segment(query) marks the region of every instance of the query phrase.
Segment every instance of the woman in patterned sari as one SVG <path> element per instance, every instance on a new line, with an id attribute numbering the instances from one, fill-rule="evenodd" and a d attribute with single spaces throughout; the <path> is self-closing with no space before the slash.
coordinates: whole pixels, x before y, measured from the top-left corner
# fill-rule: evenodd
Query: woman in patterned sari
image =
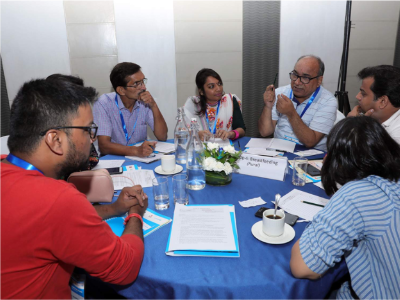
<path id="1" fill-rule="evenodd" d="M 234 140 L 245 135 L 246 129 L 241 111 L 241 101 L 237 95 L 224 93 L 222 80 L 218 73 L 211 69 L 204 68 L 199 71 L 196 76 L 196 83 L 198 90 L 199 96 L 193 96 L 188 98 L 184 107 L 186 116 L 190 119 L 196 118 L 199 125 L 199 133 L 201 140 L 206 135 L 213 135 L 217 138 L 222 138 L 223 140 L 230 139 Z"/>

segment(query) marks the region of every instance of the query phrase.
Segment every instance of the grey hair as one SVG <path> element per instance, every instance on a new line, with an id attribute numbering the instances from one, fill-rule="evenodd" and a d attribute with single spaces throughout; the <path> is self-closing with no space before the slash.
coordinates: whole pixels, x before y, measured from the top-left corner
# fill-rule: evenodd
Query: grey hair
<path id="1" fill-rule="evenodd" d="M 296 63 L 302 59 L 308 57 L 310 57 L 316 59 L 319 65 L 319 67 L 318 76 L 322 76 L 324 75 L 325 67 L 324 63 L 321 59 L 320 57 L 314 55 L 308 54 L 310 55 L 304 55 L 298 58 L 298 61 L 297 59 Z"/>

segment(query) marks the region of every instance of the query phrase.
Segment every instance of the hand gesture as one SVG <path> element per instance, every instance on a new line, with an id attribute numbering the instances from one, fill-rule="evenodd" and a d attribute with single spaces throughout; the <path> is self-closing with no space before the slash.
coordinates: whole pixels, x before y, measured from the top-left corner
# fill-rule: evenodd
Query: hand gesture
<path id="1" fill-rule="evenodd" d="M 268 85 L 263 95 L 264 101 L 265 106 L 270 109 L 272 109 L 275 102 L 275 90 L 274 85 Z"/>
<path id="2" fill-rule="evenodd" d="M 142 157 L 146 157 L 150 155 L 154 150 L 155 146 L 157 142 L 144 141 L 142 145 L 134 148 L 136 148 L 136 153 L 134 156 Z"/>
<path id="3" fill-rule="evenodd" d="M 212 136 L 213 138 L 213 134 L 207 130 L 202 130 L 198 132 L 200 140 L 203 142 L 207 142 L 209 141 Z"/>
<path id="4" fill-rule="evenodd" d="M 154 100 L 149 91 L 144 90 L 144 91 L 139 94 L 139 99 L 137 100 L 140 100 L 144 102 L 144 104 L 148 105 L 151 108 L 156 104 Z"/>
<path id="5" fill-rule="evenodd" d="M 216 137 L 219 138 L 223 139 L 224 140 L 231 138 L 232 138 L 236 135 L 235 134 L 234 132 L 229 132 L 225 130 L 219 129 L 218 129 L 216 133 Z"/>
<path id="6" fill-rule="evenodd" d="M 288 97 L 282 94 L 281 94 L 277 96 L 277 103 L 276 108 L 279 113 L 286 115 L 289 117 L 291 114 L 296 113 L 296 111 L 292 102 Z"/>
<path id="7" fill-rule="evenodd" d="M 128 211 L 129 209 L 130 213 L 134 212 L 138 213 L 142 216 L 148 205 L 148 198 L 140 185 L 136 185 L 132 187 L 127 187 L 123 188 L 117 200 L 113 204 L 116 214 L 116 215 L 120 215 Z"/>
<path id="8" fill-rule="evenodd" d="M 364 115 L 365 116 L 371 116 L 374 111 L 373 109 L 368 110 L 365 114 L 363 114 L 360 106 L 358 105 L 357 105 L 351 110 L 352 111 L 348 113 L 347 117 L 352 117 Z"/>

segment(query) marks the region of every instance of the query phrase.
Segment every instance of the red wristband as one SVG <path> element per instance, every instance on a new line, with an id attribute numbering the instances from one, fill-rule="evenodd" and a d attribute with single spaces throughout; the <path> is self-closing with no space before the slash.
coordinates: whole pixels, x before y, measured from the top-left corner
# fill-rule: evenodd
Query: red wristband
<path id="1" fill-rule="evenodd" d="M 139 214 L 135 213 L 132 213 L 130 214 L 126 217 L 124 221 L 124 224 L 125 226 L 131 217 L 135 217 L 139 219 L 141 222 L 143 227 L 143 220 L 141 216 Z"/>
<path id="2" fill-rule="evenodd" d="M 235 137 L 231 139 L 233 140 L 237 140 L 235 139 L 239 138 L 239 132 L 237 130 L 233 130 L 231 131 L 235 133 Z"/>

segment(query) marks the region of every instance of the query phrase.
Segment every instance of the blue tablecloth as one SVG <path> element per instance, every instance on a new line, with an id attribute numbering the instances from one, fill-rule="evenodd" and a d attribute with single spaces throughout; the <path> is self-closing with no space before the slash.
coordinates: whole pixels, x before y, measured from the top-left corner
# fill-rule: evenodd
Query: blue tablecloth
<path id="1" fill-rule="evenodd" d="M 240 258 L 184 257 L 170 257 L 165 254 L 166 246 L 171 227 L 171 223 L 156 231 L 145 238 L 145 253 L 143 263 L 137 280 L 129 286 L 121 286 L 102 283 L 100 285 L 107 285 L 124 297 L 153 299 L 160 298 L 280 298 L 324 298 L 333 283 L 347 273 L 347 267 L 343 261 L 317 281 L 312 281 L 305 279 L 296 279 L 292 276 L 289 265 L 292 246 L 300 237 L 307 223 L 298 223 L 294 225 L 296 236 L 291 242 L 281 245 L 266 244 L 256 239 L 251 232 L 251 226 L 261 220 L 253 215 L 261 207 L 242 208 L 237 202 L 252 198 L 260 197 L 268 203 L 264 206 L 273 207 L 272 202 L 276 193 L 284 195 L 291 191 L 294 187 L 291 183 L 291 169 L 283 182 L 238 174 L 233 174 L 233 179 L 230 185 L 219 187 L 206 185 L 202 191 L 190 191 L 189 204 L 234 204 L 235 208 L 240 252 Z M 307 184 L 303 187 L 295 187 L 301 190 L 320 196 L 328 198 L 323 190 L 311 184 Z M 169 180 L 170 200 L 170 209 L 158 212 L 173 218 L 172 176 Z M 136 164 L 145 169 L 153 169 L 160 165 L 160 161 L 149 164 L 138 163 L 127 159 L 124 165 Z M 154 209 L 154 204 L 152 188 L 143 189 L 149 197 L 149 208 Z M 240 143 L 243 148 L 250 139 L 245 137 L 240 139 Z M 89 277 L 88 282 L 92 284 L 100 284 L 100 280 Z M 101 159 L 121 159 L 121 157 L 109 155 Z M 294 154 L 288 153 L 289 160 L 293 158 Z M 296 146 L 296 150 L 305 150 L 300 146 Z M 322 158 L 323 155 L 308 158 Z M 235 147 L 239 148 L 236 140 Z"/>

